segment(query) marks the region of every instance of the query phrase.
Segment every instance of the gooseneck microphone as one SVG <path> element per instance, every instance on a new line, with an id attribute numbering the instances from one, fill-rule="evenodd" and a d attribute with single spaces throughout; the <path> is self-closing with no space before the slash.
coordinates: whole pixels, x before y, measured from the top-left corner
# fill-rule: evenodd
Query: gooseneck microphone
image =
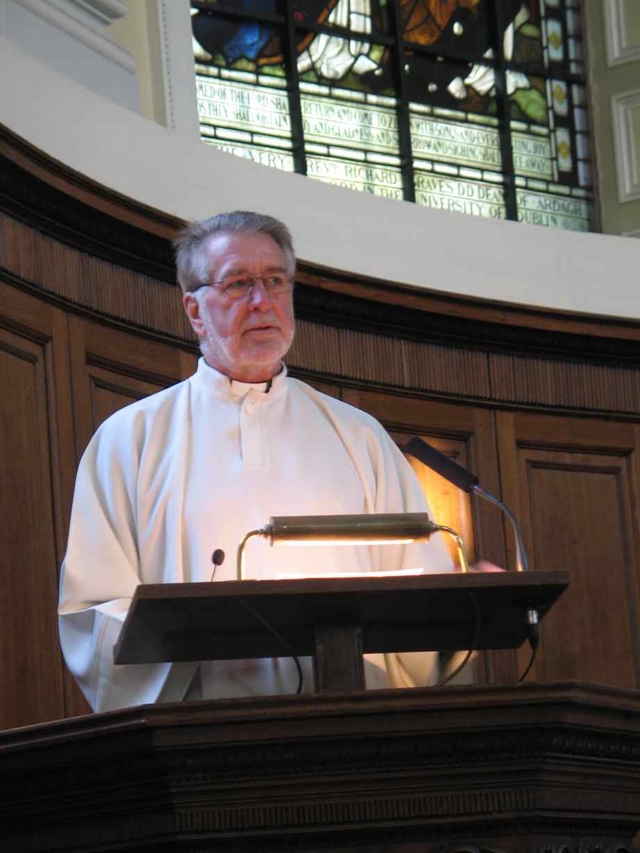
<path id="1" fill-rule="evenodd" d="M 428 467 L 465 492 L 470 493 L 479 485 L 479 478 L 419 437 L 414 437 L 404 446 L 404 452 L 412 455 Z"/>
<path id="2" fill-rule="evenodd" d="M 221 549 L 217 547 L 212 554 L 211 561 L 213 565 L 213 571 L 211 577 L 211 582 L 214 579 L 217 568 L 223 564 L 225 557 L 225 552 Z"/>
<path id="3" fill-rule="evenodd" d="M 468 493 L 474 493 L 495 505 L 509 518 L 515 534 L 517 553 L 517 571 L 530 571 L 520 529 L 514 515 L 502 501 L 479 485 L 479 478 L 419 437 L 414 437 L 404 446 L 404 452 L 413 456 L 457 487 Z"/>
<path id="4" fill-rule="evenodd" d="M 404 446 L 404 452 L 410 454 L 451 483 L 466 492 L 476 494 L 499 508 L 508 518 L 514 531 L 516 546 L 517 571 L 530 571 L 529 565 L 520 528 L 511 510 L 498 498 L 480 486 L 478 477 L 454 461 L 419 437 L 414 437 Z M 527 612 L 527 619 L 529 638 L 532 648 L 537 648 L 539 639 L 538 623 L 539 619 L 537 610 L 530 608 Z"/>

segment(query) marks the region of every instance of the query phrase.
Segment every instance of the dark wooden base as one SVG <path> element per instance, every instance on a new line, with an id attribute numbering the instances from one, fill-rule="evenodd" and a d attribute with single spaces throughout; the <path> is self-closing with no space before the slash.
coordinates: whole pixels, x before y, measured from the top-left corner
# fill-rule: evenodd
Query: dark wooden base
<path id="1" fill-rule="evenodd" d="M 146 706 L 0 733 L 0 834 L 3 850 L 30 853 L 49 851 L 323 851 L 352 850 L 443 853 L 494 851 L 537 853 L 591 853 L 629 850 L 640 823 L 640 693 L 570 682 L 559 684 L 393 691 Z"/>

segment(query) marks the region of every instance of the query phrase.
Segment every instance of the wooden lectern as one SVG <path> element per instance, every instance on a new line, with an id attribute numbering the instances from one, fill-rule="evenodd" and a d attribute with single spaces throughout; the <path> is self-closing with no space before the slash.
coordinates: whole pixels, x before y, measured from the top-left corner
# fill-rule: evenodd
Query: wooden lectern
<path id="1" fill-rule="evenodd" d="M 483 574 L 442 574 L 406 576 L 202 583 L 138 586 L 114 652 L 115 661 L 122 664 L 217 659 L 233 659 L 312 655 L 314 662 L 316 692 L 365 689 L 362 653 L 440 650 L 519 648 L 527 637 L 527 611 L 534 608 L 541 618 L 569 583 L 564 572 L 529 573 L 511 572 Z"/>

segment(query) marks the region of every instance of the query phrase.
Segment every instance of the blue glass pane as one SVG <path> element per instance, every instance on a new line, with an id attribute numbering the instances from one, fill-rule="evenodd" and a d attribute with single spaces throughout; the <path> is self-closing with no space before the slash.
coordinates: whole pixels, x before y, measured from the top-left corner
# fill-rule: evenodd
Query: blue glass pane
<path id="1" fill-rule="evenodd" d="M 210 63 L 219 67 L 231 67 L 254 71 L 271 69 L 277 73 L 284 74 L 284 65 L 281 33 L 274 25 L 257 21 L 239 21 L 201 12 L 192 15 L 192 26 L 196 62 Z"/>

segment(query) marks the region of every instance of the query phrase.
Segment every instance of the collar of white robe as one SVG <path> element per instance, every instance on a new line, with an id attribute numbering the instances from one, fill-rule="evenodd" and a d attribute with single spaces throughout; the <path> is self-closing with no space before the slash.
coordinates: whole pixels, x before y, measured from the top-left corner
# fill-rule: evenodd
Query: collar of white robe
<path id="1" fill-rule="evenodd" d="M 469 572 L 467 557 L 461 537 L 453 529 L 433 523 L 427 513 L 391 513 L 387 514 L 369 514 L 272 517 L 265 527 L 251 531 L 243 537 L 237 552 L 237 579 L 241 581 L 245 578 L 244 548 L 251 538 L 259 537 L 268 539 L 271 545 L 289 544 L 294 545 L 367 545 L 406 544 L 427 540 L 436 532 L 441 531 L 449 534 L 455 540 L 461 571 Z"/>

